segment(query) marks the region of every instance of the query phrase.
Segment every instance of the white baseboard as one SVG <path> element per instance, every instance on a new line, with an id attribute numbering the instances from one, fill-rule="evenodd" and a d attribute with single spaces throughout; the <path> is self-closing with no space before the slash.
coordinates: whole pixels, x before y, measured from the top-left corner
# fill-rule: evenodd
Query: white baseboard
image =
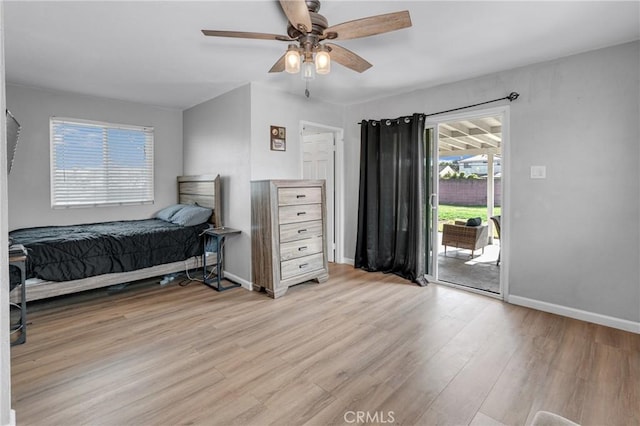
<path id="1" fill-rule="evenodd" d="M 224 276 L 227 277 L 232 281 L 236 283 L 241 284 L 242 287 L 250 291 L 252 290 L 252 283 L 232 273 L 225 271 L 224 272 Z"/>
<path id="2" fill-rule="evenodd" d="M 347 264 L 353 266 L 355 262 L 354 259 L 348 258 L 343 257 L 338 263 L 345 264 Z"/>
<path id="3" fill-rule="evenodd" d="M 598 324 L 622 330 L 640 334 L 640 322 L 636 322 L 582 310 L 532 299 L 518 296 L 510 295 L 507 302 L 514 304 L 531 308 L 538 310 Z"/>

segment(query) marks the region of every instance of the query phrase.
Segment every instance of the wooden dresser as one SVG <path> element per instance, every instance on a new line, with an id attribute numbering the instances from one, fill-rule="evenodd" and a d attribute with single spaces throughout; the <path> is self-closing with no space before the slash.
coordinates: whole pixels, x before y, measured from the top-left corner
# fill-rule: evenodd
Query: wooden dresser
<path id="1" fill-rule="evenodd" d="M 321 283 L 328 279 L 328 271 L 326 247 L 326 213 L 325 180 L 268 180 L 266 181 L 252 181 L 251 193 L 252 243 L 252 279 L 254 289 L 260 291 L 263 287 L 271 297 L 276 298 L 282 296 L 290 286 L 314 279 Z"/>

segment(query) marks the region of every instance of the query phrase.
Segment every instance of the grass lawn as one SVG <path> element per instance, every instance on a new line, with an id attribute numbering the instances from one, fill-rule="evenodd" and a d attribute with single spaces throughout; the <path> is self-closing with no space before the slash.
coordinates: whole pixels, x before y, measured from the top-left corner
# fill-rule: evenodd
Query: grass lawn
<path id="1" fill-rule="evenodd" d="M 487 215 L 487 210 L 486 206 L 463 206 L 439 205 L 438 212 L 440 221 L 452 223 L 456 220 L 465 220 L 476 217 L 481 217 L 484 223 L 488 220 Z M 494 215 L 500 215 L 501 211 L 500 207 L 494 207 Z"/>
<path id="2" fill-rule="evenodd" d="M 439 217 L 438 224 L 439 231 L 442 231 L 442 224 L 447 223 L 453 224 L 455 220 L 466 220 L 470 218 L 478 217 L 482 218 L 483 223 L 488 221 L 487 214 L 487 210 L 486 206 L 463 206 L 439 205 L 438 210 Z M 494 215 L 501 215 L 501 207 L 494 207 Z"/>

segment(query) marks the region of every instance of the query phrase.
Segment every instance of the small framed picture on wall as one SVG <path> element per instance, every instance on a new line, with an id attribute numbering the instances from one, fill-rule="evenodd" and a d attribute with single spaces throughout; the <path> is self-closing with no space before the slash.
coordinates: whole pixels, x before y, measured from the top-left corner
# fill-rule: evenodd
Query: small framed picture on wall
<path id="1" fill-rule="evenodd" d="M 271 150 L 278 151 L 286 151 L 286 128 L 277 126 L 270 126 L 270 134 Z"/>

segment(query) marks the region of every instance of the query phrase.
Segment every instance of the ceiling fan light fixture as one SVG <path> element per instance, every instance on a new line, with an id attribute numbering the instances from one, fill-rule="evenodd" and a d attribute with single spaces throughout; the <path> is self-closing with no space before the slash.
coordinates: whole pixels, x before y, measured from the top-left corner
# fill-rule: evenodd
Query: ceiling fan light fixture
<path id="1" fill-rule="evenodd" d="M 327 74 L 330 72 L 331 59 L 328 50 L 325 46 L 319 46 L 317 52 L 315 56 L 315 69 L 317 73 L 322 75 Z"/>
<path id="2" fill-rule="evenodd" d="M 280 56 L 268 73 L 284 72 L 291 73 L 301 73 L 304 81 L 314 80 L 315 74 L 329 74 L 332 61 L 361 74 L 373 65 L 352 51 L 330 42 L 319 44 L 327 40 L 349 40 L 378 35 L 410 27 L 413 25 L 408 10 L 376 15 L 331 25 L 325 17 L 319 13 L 321 0 L 279 0 L 280 6 L 287 18 L 286 35 L 240 31 L 214 30 L 201 30 L 205 36 L 284 41 L 291 43 L 284 55 Z"/>
<path id="3" fill-rule="evenodd" d="M 296 45 L 290 44 L 285 55 L 285 71 L 294 74 L 300 72 L 301 62 L 301 58 L 299 50 Z"/>

